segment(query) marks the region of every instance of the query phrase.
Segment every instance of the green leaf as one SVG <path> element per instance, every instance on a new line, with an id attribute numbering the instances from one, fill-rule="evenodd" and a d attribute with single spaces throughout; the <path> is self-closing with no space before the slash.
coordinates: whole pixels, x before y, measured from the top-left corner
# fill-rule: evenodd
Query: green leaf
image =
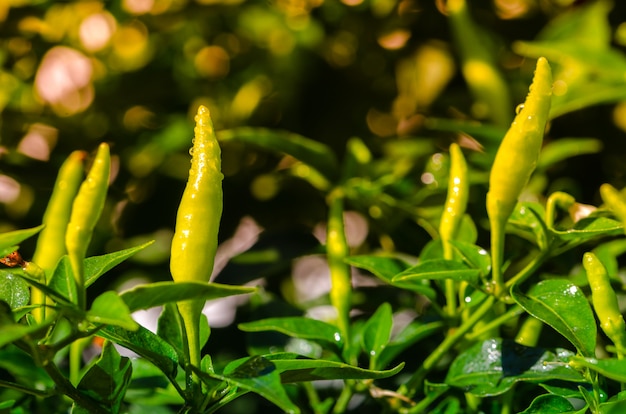
<path id="1" fill-rule="evenodd" d="M 281 375 L 282 383 L 303 382 L 322 380 L 345 379 L 378 379 L 390 377 L 400 372 L 404 366 L 404 362 L 389 370 L 369 370 L 334 361 L 303 358 L 297 358 L 298 355 L 287 353 L 278 353 L 264 356 L 268 359 L 272 361 Z"/>
<path id="2" fill-rule="evenodd" d="M 327 323 L 322 321 L 301 317 L 279 317 L 265 319 L 239 324 L 238 328 L 246 332 L 252 332 L 275 331 L 285 334 L 291 337 L 305 339 L 322 341 L 334 344 L 341 348 L 343 340 L 336 326 Z"/>
<path id="3" fill-rule="evenodd" d="M 141 245 L 107 254 L 99 256 L 95 256 L 89 257 L 84 260 L 85 286 L 88 287 L 96 281 L 101 276 L 116 266 L 155 242 L 152 240 Z"/>
<path id="4" fill-rule="evenodd" d="M 519 414 L 558 414 L 572 411 L 575 409 L 572 405 L 566 398 L 556 395 L 544 394 L 536 397 L 527 409 Z"/>
<path id="5" fill-rule="evenodd" d="M 291 402 L 281 382 L 279 372 L 274 363 L 262 356 L 253 356 L 230 362 L 224 369 L 223 374 L 209 374 L 210 377 L 223 380 L 244 390 L 256 393 L 270 401 L 286 412 L 295 414 L 300 413 L 299 408 Z"/>
<path id="6" fill-rule="evenodd" d="M 527 239 L 539 247 L 541 251 L 548 249 L 549 245 L 548 229 L 542 217 L 545 217 L 545 212 L 542 206 L 537 203 L 524 202 L 518 204 L 515 209 L 509 220 L 509 224 L 515 227 L 514 233 Z"/>
<path id="7" fill-rule="evenodd" d="M 30 298 L 30 292 L 28 284 L 23 278 L 14 275 L 12 272 L 4 270 L 0 270 L 0 300 L 5 301 L 12 309 L 16 309 L 28 305 Z"/>
<path id="8" fill-rule="evenodd" d="M 98 335 L 122 346 L 136 353 L 151 362 L 161 370 L 167 376 L 171 378 L 176 375 L 179 360 L 176 350 L 164 340 L 152 332 L 141 326 L 135 331 L 129 331 L 119 327 L 110 325 L 102 327 L 98 332 Z"/>
<path id="9" fill-rule="evenodd" d="M 91 308 L 86 314 L 87 320 L 93 323 L 100 324 L 114 325 L 129 330 L 137 330 L 139 326 L 132 318 L 131 312 L 126 304 L 116 291 L 107 291 L 98 296 L 94 301 Z"/>
<path id="10" fill-rule="evenodd" d="M 597 372 L 606 377 L 622 383 L 626 383 L 626 359 L 621 360 L 612 358 L 610 359 L 599 359 L 587 357 L 582 357 L 576 356 L 571 359 L 574 366 L 582 366 Z"/>
<path id="11" fill-rule="evenodd" d="M 579 244 L 601 236 L 606 237 L 620 235 L 624 233 L 624 229 L 621 223 L 615 220 L 604 217 L 594 217 L 590 216 L 579 221 L 570 229 L 561 231 L 552 229 L 551 232 L 562 241 L 569 242 L 575 242 L 575 244 Z"/>
<path id="12" fill-rule="evenodd" d="M 386 366 L 398 355 L 403 351 L 421 340 L 435 333 L 440 331 L 447 325 L 442 321 L 436 321 L 423 324 L 425 323 L 413 322 L 406 326 L 397 336 L 393 338 L 382 351 L 378 359 L 379 366 Z"/>
<path id="13" fill-rule="evenodd" d="M 450 242 L 464 261 L 472 268 L 479 270 L 481 277 L 486 277 L 491 271 L 491 257 L 487 251 L 481 247 L 474 244 L 451 239 Z"/>
<path id="14" fill-rule="evenodd" d="M 26 336 L 37 332 L 46 330 L 55 321 L 51 320 L 38 325 L 28 325 L 14 322 L 14 315 L 9 305 L 5 302 L 0 300 L 0 348 L 5 346 Z"/>
<path id="15" fill-rule="evenodd" d="M 175 349 L 179 360 L 184 360 L 184 343 L 182 331 L 183 329 L 183 323 L 175 303 L 168 303 L 163 306 L 163 310 L 158 320 L 157 335 L 162 338 Z"/>
<path id="16" fill-rule="evenodd" d="M 477 396 L 483 397 L 499 395 L 512 388 L 515 383 L 525 381 L 544 381 L 558 379 L 576 382 L 583 382 L 584 378 L 579 372 L 567 365 L 568 360 L 575 354 L 565 349 L 556 349 L 554 352 L 543 348 L 528 347 L 518 344 L 511 340 L 497 338 L 486 340 L 473 346 L 458 356 L 450 366 L 445 382 L 451 386 L 458 387 Z"/>
<path id="17" fill-rule="evenodd" d="M 407 263 L 395 257 L 377 256 L 372 256 L 364 255 L 362 256 L 352 256 L 345 259 L 347 263 L 355 267 L 366 270 L 385 282 L 393 286 L 421 294 L 432 300 L 436 299 L 436 291 L 422 281 L 405 283 L 392 281 L 394 276 L 402 272 L 410 267 Z"/>
<path id="18" fill-rule="evenodd" d="M 103 406 L 115 413 L 120 412 L 120 408 L 127 389 L 130 383 L 132 371 L 132 365 L 129 358 L 120 356 L 111 342 L 106 341 L 102 353 L 99 359 L 84 375 L 78 384 L 77 389 L 88 395 L 97 401 Z"/>
<path id="19" fill-rule="evenodd" d="M 329 181 L 333 182 L 338 176 L 339 169 L 335 153 L 332 149 L 321 143 L 294 133 L 282 131 L 277 131 L 261 128 L 242 127 L 240 128 L 219 131 L 217 134 L 219 140 L 224 142 L 233 140 L 247 143 L 275 152 L 285 153 L 299 160 L 315 169 Z"/>
<path id="20" fill-rule="evenodd" d="M 626 410 L 626 400 L 621 400 L 617 401 L 612 401 L 599 404 L 599 414 L 623 414 Z"/>
<path id="21" fill-rule="evenodd" d="M 440 280 L 449 279 L 457 281 L 464 281 L 476 287 L 480 287 L 480 277 L 481 271 L 477 269 L 471 269 L 464 262 L 453 260 L 435 259 L 421 262 L 416 265 L 409 268 L 393 277 L 392 281 L 395 282 L 411 280 Z"/>
<path id="22" fill-rule="evenodd" d="M 527 312 L 538 319 L 549 325 L 571 342 L 583 356 L 595 356 L 595 350 L 597 330 L 594 315 L 590 305 L 584 293 L 575 285 L 564 279 L 551 279 L 542 281 L 532 286 L 526 294 L 522 293 L 518 286 L 514 286 L 511 291 L 512 298 Z"/>
<path id="23" fill-rule="evenodd" d="M 254 293 L 256 288 L 220 284 L 216 283 L 192 282 L 156 282 L 154 283 L 140 285 L 124 292 L 120 296 L 132 312 L 142 309 L 146 309 L 163 305 L 168 303 L 194 299 L 211 300 L 234 295 Z"/>
<path id="24" fill-rule="evenodd" d="M 44 225 L 41 225 L 36 227 L 32 228 L 7 232 L 0 234 L 0 250 L 10 249 L 9 253 L 15 250 L 15 246 L 20 244 L 23 241 L 33 236 L 39 232 L 43 229 Z"/>
<path id="25" fill-rule="evenodd" d="M 377 367 L 377 363 L 378 358 L 389 342 L 393 322 L 391 305 L 386 302 L 381 304 L 374 314 L 369 318 L 363 327 L 362 331 L 361 344 L 363 349 L 371 359 L 370 368 Z"/>
<path id="26" fill-rule="evenodd" d="M 55 295 L 62 298 L 70 303 L 76 303 L 77 299 L 77 288 L 70 264 L 69 258 L 66 254 L 58 262 L 48 283 L 48 287 L 52 289 L 55 293 Z"/>
<path id="27" fill-rule="evenodd" d="M 542 148 L 537 165 L 537 169 L 545 169 L 557 163 L 579 155 L 599 153 L 602 148 L 602 141 L 595 138 L 588 138 L 578 137 L 576 138 L 561 138 L 557 140 L 551 141 Z"/>

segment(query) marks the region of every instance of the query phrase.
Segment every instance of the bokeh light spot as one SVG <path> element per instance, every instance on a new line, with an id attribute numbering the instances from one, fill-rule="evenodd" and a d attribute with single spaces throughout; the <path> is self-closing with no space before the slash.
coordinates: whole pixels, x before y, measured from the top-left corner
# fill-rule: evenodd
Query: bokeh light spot
<path id="1" fill-rule="evenodd" d="M 108 45 L 116 29 L 116 22 L 113 16 L 107 12 L 103 12 L 90 15 L 81 22 L 79 29 L 79 36 L 82 44 L 86 50 L 93 52 L 101 50 Z"/>

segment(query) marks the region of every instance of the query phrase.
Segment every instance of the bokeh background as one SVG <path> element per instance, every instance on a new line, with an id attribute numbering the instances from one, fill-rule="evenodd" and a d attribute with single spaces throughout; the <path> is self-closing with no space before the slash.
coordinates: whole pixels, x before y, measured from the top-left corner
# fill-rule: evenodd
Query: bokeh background
<path id="1" fill-rule="evenodd" d="M 555 74 L 567 91 L 556 105 L 547 143 L 573 138 L 574 149 L 541 167 L 531 185 L 544 195 L 556 190 L 569 191 L 582 203 L 598 204 L 597 188 L 606 181 L 620 188 L 626 185 L 626 2 L 549 0 L 479 0 L 469 2 L 469 12 L 481 37 L 469 45 L 456 35 L 444 0 L 139 0 L 85 1 L 0 0 L 0 229 L 5 231 L 39 225 L 59 166 L 73 149 L 93 151 L 102 140 L 112 144 L 114 169 L 106 208 L 89 251 L 97 255 L 154 239 L 157 243 L 95 284 L 94 292 L 144 281 L 169 280 L 168 257 L 176 210 L 187 176 L 195 110 L 200 103 L 209 106 L 217 129 L 235 135 L 249 127 L 296 133 L 328 145 L 343 160 L 349 140 L 357 136 L 375 157 L 349 204 L 347 220 L 350 242 L 355 251 L 387 250 L 417 254 L 432 237 L 431 207 L 440 212 L 449 142 L 461 141 L 471 157 L 474 202 L 485 195 L 487 166 L 480 153 L 493 151 L 528 89 L 536 56 L 545 55 L 555 66 Z M 224 200 L 218 282 L 239 284 L 264 279 L 271 306 L 250 305 L 237 317 L 243 320 L 312 309 L 327 288 L 320 247 L 326 210 L 324 187 L 295 159 L 231 139 L 223 144 Z M 478 99 L 462 70 L 469 50 L 487 51 L 509 94 L 509 101 L 493 107 Z M 232 329 L 216 330 L 209 345 L 211 352 L 242 356 L 245 346 Z M 212 324 L 233 327 L 233 304 L 216 312 Z M 472 212 L 479 228 L 485 216 L 479 201 Z M 368 304 L 366 291 L 355 301 L 373 309 L 383 296 Z M 392 178 L 391 190 L 380 191 L 381 177 Z M 25 243 L 22 254 L 27 258 L 35 243 Z"/>

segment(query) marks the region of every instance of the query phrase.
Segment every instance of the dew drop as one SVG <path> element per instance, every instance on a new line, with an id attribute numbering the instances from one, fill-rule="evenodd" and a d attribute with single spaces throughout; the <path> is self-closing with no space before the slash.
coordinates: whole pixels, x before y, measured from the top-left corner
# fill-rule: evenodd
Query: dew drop
<path id="1" fill-rule="evenodd" d="M 516 114 L 518 114 L 524 109 L 524 105 L 523 103 L 518 105 L 517 106 L 515 110 Z"/>

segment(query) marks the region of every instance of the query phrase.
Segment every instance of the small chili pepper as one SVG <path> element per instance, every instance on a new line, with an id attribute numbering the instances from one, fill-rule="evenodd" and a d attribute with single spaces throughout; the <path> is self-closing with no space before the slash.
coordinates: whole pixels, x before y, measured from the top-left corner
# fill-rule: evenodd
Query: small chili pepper
<path id="1" fill-rule="evenodd" d="M 103 209 L 107 193 L 110 174 L 110 152 L 108 144 L 102 143 L 99 147 L 92 166 L 86 178 L 81 185 L 73 203 L 70 217 L 65 236 L 65 243 L 77 289 L 77 295 L 76 302 L 80 309 L 85 309 L 86 303 L 86 295 L 84 281 L 84 269 L 83 262 L 95 227 Z"/>
<path id="2" fill-rule="evenodd" d="M 626 324 L 620 311 L 616 294 L 611 285 L 609 276 L 605 267 L 596 255 L 590 252 L 586 252 L 583 257 L 583 265 L 586 271 L 592 294 L 592 301 L 594 309 L 600 323 L 600 327 L 611 341 L 615 344 L 618 349 L 618 358 L 623 359 L 626 348 Z"/>
<path id="3" fill-rule="evenodd" d="M 86 157 L 85 151 L 73 151 L 60 168 L 52 194 L 43 217 L 44 228 L 39 235 L 32 260 L 49 275 L 53 270 L 60 258 L 66 254 L 65 241 L 65 235 L 71 212 L 73 202 L 83 178 L 83 162 Z M 31 294 L 31 305 L 43 305 L 45 301 L 45 295 L 40 290 L 33 288 Z M 46 311 L 44 306 L 33 310 L 33 315 L 37 321 L 41 322 L 45 317 Z M 46 284 L 48 279 L 43 279 L 42 283 Z"/>
<path id="4" fill-rule="evenodd" d="M 504 288 L 502 270 L 504 243 L 505 226 L 517 203 L 520 195 L 536 166 L 542 144 L 544 132 L 549 115 L 552 91 L 552 78 L 550 66 L 545 58 L 539 58 L 531 87 L 523 107 L 516 116 L 510 128 L 505 135 L 498 150 L 490 173 L 489 188 L 486 201 L 491 230 L 494 293 L 498 296 L 502 295 Z"/>
<path id="5" fill-rule="evenodd" d="M 208 283 L 213 269 L 215 255 L 218 244 L 218 235 L 223 205 L 221 162 L 221 150 L 218 143 L 208 108 L 200 106 L 195 117 L 196 125 L 194 131 L 195 136 L 191 152 L 192 156 L 188 180 L 178 209 L 175 230 L 171 248 L 170 271 L 175 282 L 199 281 Z M 178 308 L 184 323 L 189 347 L 189 361 L 198 368 L 201 362 L 199 333 L 200 319 L 204 300 L 178 302 Z"/>
<path id="6" fill-rule="evenodd" d="M 625 227 L 626 232 L 626 200 L 622 194 L 615 188 L 611 185 L 606 183 L 601 185 L 600 190 L 601 197 L 604 203 L 614 214 L 622 223 Z"/>
<path id="7" fill-rule="evenodd" d="M 331 303 L 337 311 L 337 325 L 342 336 L 345 342 L 348 343 L 350 322 L 349 319 L 349 314 L 352 304 L 352 288 L 350 266 L 346 264 L 345 260 L 349 254 L 349 249 L 345 233 L 343 212 L 344 214 L 344 200 L 342 190 L 336 190 L 329 195 L 329 210 L 327 222 L 326 247 L 327 258 L 330 271 L 331 285 L 331 289 L 329 294 Z"/>
<path id="8" fill-rule="evenodd" d="M 451 160 L 447 196 L 442 216 L 440 221 L 439 232 L 443 248 L 444 258 L 448 260 L 453 260 L 453 248 L 450 241 L 455 239 L 461 221 L 465 213 L 468 199 L 469 187 L 467 175 L 467 165 L 461 149 L 458 144 L 454 143 L 450 146 L 450 158 Z M 454 315 L 456 308 L 456 283 L 450 279 L 446 279 L 445 284 L 447 312 L 450 316 Z"/>
<path id="9" fill-rule="evenodd" d="M 545 221 L 548 228 L 553 228 L 554 224 L 554 220 L 556 216 L 556 208 L 558 207 L 564 210 L 568 211 L 571 207 L 575 205 L 576 201 L 574 197 L 567 193 L 558 191 L 551 194 L 548 198 L 546 205 Z"/>

